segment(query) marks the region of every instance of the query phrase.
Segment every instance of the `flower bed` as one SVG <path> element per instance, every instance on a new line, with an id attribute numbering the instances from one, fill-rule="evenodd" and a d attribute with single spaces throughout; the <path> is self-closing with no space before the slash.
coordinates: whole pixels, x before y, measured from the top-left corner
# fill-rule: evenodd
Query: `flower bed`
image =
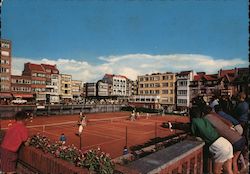
<path id="1" fill-rule="evenodd" d="M 41 150 L 45 154 L 50 154 L 49 156 L 55 160 L 58 159 L 63 159 L 65 163 L 66 161 L 74 165 L 71 166 L 76 166 L 76 167 L 88 169 L 89 171 L 99 173 L 97 174 L 108 173 L 113 173 L 114 171 L 114 167 L 115 167 L 109 155 L 101 151 L 100 148 L 86 151 L 87 152 L 83 152 L 76 148 L 74 145 L 66 146 L 58 142 L 53 143 L 47 138 L 38 134 L 33 136 L 30 139 L 30 146 L 32 146 L 36 148 Z"/>

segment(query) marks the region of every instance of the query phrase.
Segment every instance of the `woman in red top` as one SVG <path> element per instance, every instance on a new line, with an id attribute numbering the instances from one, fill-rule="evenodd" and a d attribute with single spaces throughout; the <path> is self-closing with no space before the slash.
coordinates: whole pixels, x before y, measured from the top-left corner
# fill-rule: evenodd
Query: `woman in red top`
<path id="1" fill-rule="evenodd" d="M 1 160 L 0 171 L 8 173 L 15 173 L 16 171 L 17 152 L 23 142 L 27 141 L 28 137 L 28 131 L 25 125 L 25 121 L 27 117 L 27 113 L 23 111 L 20 111 L 16 113 L 15 118 L 16 122 L 13 123 L 7 130 L 1 145 L 0 150 L 0 158 Z"/>

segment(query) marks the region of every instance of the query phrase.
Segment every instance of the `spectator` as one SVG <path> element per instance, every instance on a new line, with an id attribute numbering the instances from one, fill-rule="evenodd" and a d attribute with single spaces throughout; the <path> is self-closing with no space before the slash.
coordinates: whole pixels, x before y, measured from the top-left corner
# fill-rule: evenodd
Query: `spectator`
<path id="1" fill-rule="evenodd" d="M 1 166 L 1 171 L 5 173 L 15 173 L 16 171 L 16 164 L 18 156 L 18 151 L 22 143 L 28 140 L 28 131 L 26 127 L 26 125 L 27 113 L 23 111 L 16 112 L 15 119 L 16 120 L 7 130 L 0 148 Z"/>
<path id="2" fill-rule="evenodd" d="M 214 162 L 213 173 L 216 174 L 220 174 L 223 166 L 225 172 L 229 173 L 227 174 L 232 174 L 232 167 L 233 149 L 231 144 L 228 140 L 223 137 L 221 137 L 208 120 L 203 118 L 203 117 L 199 118 L 195 117 L 200 115 L 200 113 L 198 109 L 193 110 L 191 109 L 190 113 L 191 119 L 191 130 L 193 134 L 194 135 L 201 138 L 205 141 L 205 149 L 209 150 L 209 151 L 212 155 Z M 206 153 L 205 156 L 207 156 Z"/>
<path id="3" fill-rule="evenodd" d="M 239 102 L 237 106 L 236 107 L 235 112 L 236 116 L 243 128 L 243 134 L 247 140 L 248 137 L 247 134 L 248 127 L 248 124 L 247 123 L 249 118 L 248 116 L 249 104 L 245 101 L 246 95 L 243 93 L 239 93 L 238 100 L 239 98 Z"/>
<path id="4" fill-rule="evenodd" d="M 127 146 L 124 146 L 123 153 L 123 155 L 127 155 L 128 154 L 128 150 Z"/>
<path id="5" fill-rule="evenodd" d="M 207 106 L 203 108 L 203 112 L 205 113 L 205 117 L 204 118 L 208 120 L 213 126 L 220 135 L 225 138 L 232 144 L 234 152 L 233 163 L 233 172 L 234 174 L 238 173 L 238 167 L 237 163 L 239 156 L 244 148 L 245 144 L 245 138 L 240 135 L 239 134 L 239 133 L 231 129 L 228 125 L 224 123 L 220 116 L 214 112 L 211 112 L 212 110 L 213 109 Z M 230 122 L 229 123 L 230 125 Z"/>
<path id="6" fill-rule="evenodd" d="M 215 105 L 215 111 L 218 115 L 227 120 L 231 122 L 229 123 L 232 123 L 232 128 L 234 128 L 241 136 L 243 132 L 243 129 L 238 120 L 237 120 L 232 116 L 228 114 L 225 113 L 220 106 L 221 105 Z"/>
<path id="7" fill-rule="evenodd" d="M 66 142 L 66 135 L 65 137 L 64 133 L 62 133 L 59 139 L 60 142 L 64 145 Z"/>

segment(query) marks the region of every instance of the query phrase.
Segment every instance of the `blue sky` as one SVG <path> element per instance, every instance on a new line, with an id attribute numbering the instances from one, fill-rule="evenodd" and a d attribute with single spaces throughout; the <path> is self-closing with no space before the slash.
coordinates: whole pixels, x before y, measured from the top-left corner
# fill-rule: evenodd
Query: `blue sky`
<path id="1" fill-rule="evenodd" d="M 195 0 L 97 0 L 4 0 L 2 8 L 2 38 L 11 40 L 13 44 L 12 52 L 14 73 L 19 74 L 23 67 L 23 62 L 31 61 L 35 63 L 44 62 L 57 64 L 61 73 L 70 73 L 77 79 L 85 81 L 96 80 L 105 73 L 113 73 L 126 75 L 133 79 L 138 75 L 146 73 L 171 71 L 175 72 L 192 69 L 197 71 L 206 70 L 211 73 L 221 68 L 229 68 L 247 66 L 248 48 L 248 3 L 244 0 Z"/>

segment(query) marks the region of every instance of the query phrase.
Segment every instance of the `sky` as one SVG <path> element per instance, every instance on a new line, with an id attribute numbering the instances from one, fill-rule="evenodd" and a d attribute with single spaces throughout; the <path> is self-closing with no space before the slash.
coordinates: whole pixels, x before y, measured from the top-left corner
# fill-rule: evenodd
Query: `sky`
<path id="1" fill-rule="evenodd" d="M 4 0 L 2 5 L 1 28 L 2 38 L 12 41 L 12 73 L 20 76 L 25 62 L 56 64 L 61 74 L 71 74 L 73 79 L 88 82 L 96 81 L 101 78 L 107 73 L 124 75 L 131 79 L 135 80 L 137 76 L 157 72 L 178 72 L 187 70 L 204 71 L 208 73 L 215 73 L 220 69 L 228 69 L 236 67 L 248 67 L 248 1 L 244 0 Z"/>

